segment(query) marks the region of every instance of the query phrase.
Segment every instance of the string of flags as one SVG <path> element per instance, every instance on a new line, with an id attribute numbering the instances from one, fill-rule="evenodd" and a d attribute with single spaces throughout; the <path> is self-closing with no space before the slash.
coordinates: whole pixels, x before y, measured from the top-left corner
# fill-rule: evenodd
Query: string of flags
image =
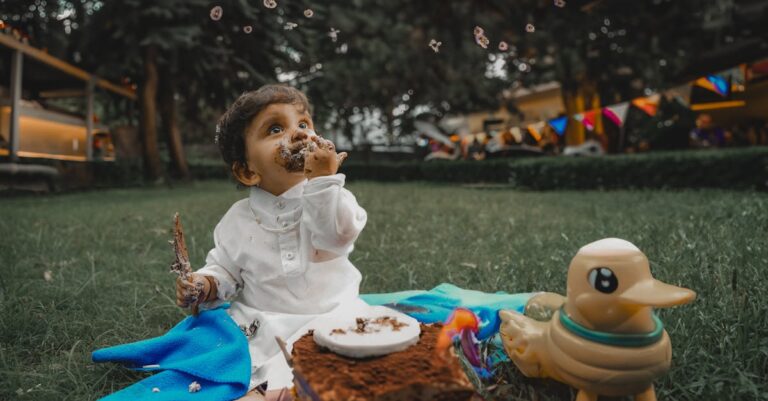
<path id="1" fill-rule="evenodd" d="M 527 130 L 537 142 L 541 139 L 543 128 L 548 124 L 560 137 L 565 134 L 570 119 L 577 121 L 590 131 L 595 129 L 597 118 L 601 115 L 621 129 L 624 126 L 630 107 L 634 107 L 642 111 L 651 117 L 657 115 L 662 94 L 656 93 L 651 95 L 612 105 L 581 112 L 571 116 L 563 116 L 528 125 Z M 691 91 L 693 86 L 704 88 L 723 97 L 728 97 L 732 92 L 743 91 L 746 80 L 746 65 L 741 65 L 730 69 L 698 79 L 688 84 L 677 86 L 665 91 L 664 95 L 668 98 L 675 99 L 685 106 L 690 106 Z"/>

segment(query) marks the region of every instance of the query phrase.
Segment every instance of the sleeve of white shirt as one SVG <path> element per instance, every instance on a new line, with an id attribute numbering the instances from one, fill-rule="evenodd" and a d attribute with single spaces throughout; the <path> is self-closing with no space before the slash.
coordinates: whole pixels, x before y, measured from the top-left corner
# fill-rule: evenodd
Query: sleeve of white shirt
<path id="1" fill-rule="evenodd" d="M 199 269 L 196 273 L 214 277 L 217 282 L 217 296 L 219 300 L 228 300 L 232 298 L 243 285 L 239 267 L 237 267 L 229 256 L 228 252 L 221 240 L 222 223 L 220 222 L 214 230 L 214 240 L 215 246 L 208 254 L 206 258 L 206 264 L 203 268 Z"/>
<path id="2" fill-rule="evenodd" d="M 367 215 L 364 209 L 359 206 L 353 194 L 343 187 L 346 177 L 342 174 L 313 178 L 305 185 L 302 201 L 302 222 L 311 234 L 311 243 L 315 248 L 332 252 L 338 255 L 347 255 L 352 251 L 354 243 L 367 221 Z"/>

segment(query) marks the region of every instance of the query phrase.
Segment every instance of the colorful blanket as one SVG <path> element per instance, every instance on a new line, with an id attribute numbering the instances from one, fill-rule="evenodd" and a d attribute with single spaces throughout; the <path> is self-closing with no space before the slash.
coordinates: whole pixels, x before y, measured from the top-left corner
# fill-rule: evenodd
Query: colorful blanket
<path id="1" fill-rule="evenodd" d="M 381 305 L 393 308 L 411 316 L 423 323 L 445 322 L 453 310 L 458 307 L 463 307 L 469 309 L 480 319 L 479 340 L 485 340 L 497 333 L 501 322 L 498 314 L 499 310 L 512 310 L 523 313 L 526 302 L 534 293 L 509 294 L 505 292 L 488 293 L 463 289 L 451 284 L 443 283 L 428 291 L 420 290 L 378 294 L 365 294 L 360 296 L 369 305 Z"/>

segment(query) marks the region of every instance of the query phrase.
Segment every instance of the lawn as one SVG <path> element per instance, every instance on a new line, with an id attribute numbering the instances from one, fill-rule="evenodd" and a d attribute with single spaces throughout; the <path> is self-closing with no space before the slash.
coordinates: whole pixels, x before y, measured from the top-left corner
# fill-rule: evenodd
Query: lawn
<path id="1" fill-rule="evenodd" d="M 567 265 L 579 247 L 597 239 L 614 236 L 632 241 L 648 255 L 655 277 L 696 290 L 699 298 L 692 304 L 659 312 L 673 341 L 673 369 L 656 383 L 659 400 L 768 400 L 768 193 L 716 191 L 521 192 L 502 188 L 484 189 L 422 183 L 392 184 L 356 182 L 349 185 L 370 217 L 350 259 L 363 272 L 362 293 L 430 288 L 442 282 L 485 291 L 529 292 L 542 290 L 564 292 Z M 89 358 L 93 349 L 161 335 L 186 315 L 174 303 L 174 278 L 167 270 L 173 256 L 169 243 L 172 213 L 181 211 L 193 265 L 200 267 L 212 243 L 211 229 L 232 203 L 248 195 L 227 182 L 210 181 L 173 188 L 125 189 L 46 196 L 0 199 L 0 400 L 92 400 L 117 390 L 143 376 L 115 365 L 93 365 Z M 516 377 L 512 368 L 504 374 L 512 382 L 501 399 L 560 399 L 565 388 Z"/>

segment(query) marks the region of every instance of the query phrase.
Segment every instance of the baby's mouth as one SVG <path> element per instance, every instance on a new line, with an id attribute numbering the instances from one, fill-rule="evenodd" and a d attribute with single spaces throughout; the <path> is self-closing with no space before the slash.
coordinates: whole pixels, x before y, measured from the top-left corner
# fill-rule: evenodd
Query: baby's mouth
<path id="1" fill-rule="evenodd" d="M 305 158 L 307 154 L 314 151 L 318 148 L 335 151 L 335 146 L 332 142 L 317 135 L 314 131 L 310 131 L 308 136 L 304 139 L 297 141 L 292 141 L 287 137 L 278 144 L 278 151 L 275 157 L 276 163 L 284 167 L 289 172 L 304 172 L 305 162 Z"/>
<path id="2" fill-rule="evenodd" d="M 276 162 L 284 167 L 289 172 L 304 172 L 304 162 L 306 154 L 312 151 L 316 145 L 314 141 L 307 139 L 306 140 L 293 142 L 284 141 L 280 143 L 276 158 Z"/>

